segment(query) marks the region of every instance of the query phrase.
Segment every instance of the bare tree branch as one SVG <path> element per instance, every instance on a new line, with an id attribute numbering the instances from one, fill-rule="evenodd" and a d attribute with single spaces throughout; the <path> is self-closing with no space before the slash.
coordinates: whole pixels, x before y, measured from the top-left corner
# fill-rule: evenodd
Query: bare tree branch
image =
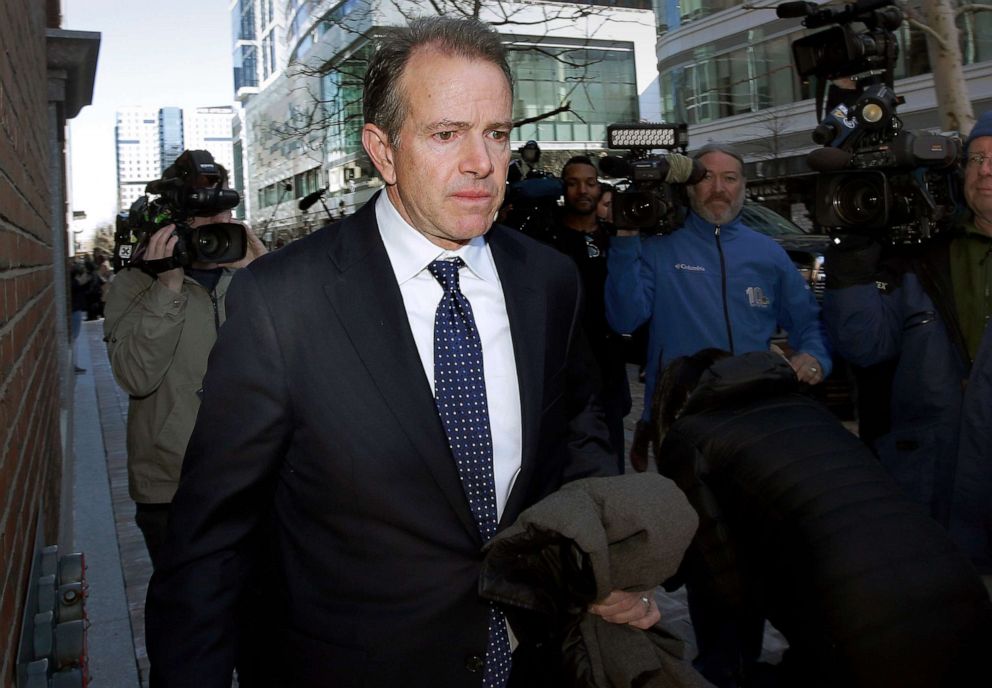
<path id="1" fill-rule="evenodd" d="M 543 120 L 565 112 L 571 112 L 570 101 L 565 101 L 562 105 L 555 109 L 538 115 L 513 122 L 512 126 L 516 128 L 524 125 L 529 124 Z"/>
<path id="2" fill-rule="evenodd" d="M 968 13 L 975 13 L 987 11 L 992 11 L 992 5 L 978 4 L 965 4 L 958 7 L 955 11 L 956 16 L 960 17 L 961 16 Z"/>

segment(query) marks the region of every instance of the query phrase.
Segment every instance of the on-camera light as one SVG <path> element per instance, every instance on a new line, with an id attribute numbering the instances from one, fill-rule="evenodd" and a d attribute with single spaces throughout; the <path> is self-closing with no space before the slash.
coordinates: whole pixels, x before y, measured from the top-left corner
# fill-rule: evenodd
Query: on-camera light
<path id="1" fill-rule="evenodd" d="M 607 147 L 613 149 L 664 149 L 671 150 L 688 145 L 688 132 L 686 124 L 633 123 L 629 124 L 615 124 L 607 126 Z"/>

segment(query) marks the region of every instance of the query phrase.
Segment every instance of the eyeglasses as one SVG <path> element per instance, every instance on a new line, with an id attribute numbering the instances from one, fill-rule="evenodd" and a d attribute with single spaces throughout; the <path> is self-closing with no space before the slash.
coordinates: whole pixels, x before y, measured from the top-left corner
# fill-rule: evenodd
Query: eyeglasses
<path id="1" fill-rule="evenodd" d="M 968 155 L 966 159 L 968 165 L 974 166 L 979 168 L 983 167 L 986 161 L 992 160 L 992 155 L 988 155 L 981 153 L 973 153 Z"/>

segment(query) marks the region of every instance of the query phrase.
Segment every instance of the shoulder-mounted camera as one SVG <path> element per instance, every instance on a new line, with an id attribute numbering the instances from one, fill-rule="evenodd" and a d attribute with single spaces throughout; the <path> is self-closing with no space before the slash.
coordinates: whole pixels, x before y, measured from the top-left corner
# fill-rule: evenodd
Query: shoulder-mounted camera
<path id="1" fill-rule="evenodd" d="M 831 27 L 792 42 L 793 60 L 800 77 L 817 81 L 816 102 L 818 124 L 811 138 L 823 147 L 808 154 L 809 167 L 817 172 L 815 222 L 831 234 L 866 233 L 894 244 L 916 244 L 952 226 L 959 204 L 961 143 L 957 138 L 905 130 L 895 110 L 905 101 L 893 91 L 893 75 L 899 49 L 895 33 L 904 16 L 893 0 L 862 0 L 837 8 L 824 8 L 812 2 L 787 2 L 776 6 L 778 17 L 802 17 L 806 28 Z M 823 103 L 829 81 L 849 80 L 846 98 L 836 89 L 834 102 Z"/>
<path id="2" fill-rule="evenodd" d="M 213 263 L 229 263 L 241 260 L 247 252 L 247 234 L 243 225 L 236 223 L 213 223 L 192 227 L 189 223 L 193 217 L 210 217 L 235 207 L 241 202 L 237 191 L 225 188 L 228 175 L 207 150 L 186 150 L 164 172 L 161 179 L 150 182 L 146 187 L 146 195 L 139 197 L 126 213 L 118 214 L 113 262 L 116 270 L 141 259 L 140 250 L 151 234 L 168 224 L 174 224 L 177 240 L 172 257 L 150 261 L 141 261 L 142 268 L 153 273 L 190 265 L 194 262 Z"/>
<path id="3" fill-rule="evenodd" d="M 614 224 L 618 230 L 638 230 L 644 234 L 670 233 L 683 224 L 687 213 L 688 200 L 685 194 L 685 185 L 698 183 L 706 174 L 703 164 L 685 156 L 688 143 L 688 128 L 685 123 L 673 124 L 641 123 L 617 124 L 607 126 L 607 145 L 609 149 L 630 151 L 624 156 L 606 156 L 599 161 L 601 171 L 607 176 L 627 180 L 617 185 L 612 202 Z M 653 154 L 654 150 L 667 150 L 667 155 Z"/>

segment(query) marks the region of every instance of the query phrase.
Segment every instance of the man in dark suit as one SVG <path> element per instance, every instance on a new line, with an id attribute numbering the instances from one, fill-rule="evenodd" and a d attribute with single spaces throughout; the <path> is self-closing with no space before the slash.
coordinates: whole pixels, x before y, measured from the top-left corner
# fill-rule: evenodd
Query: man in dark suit
<path id="1" fill-rule="evenodd" d="M 263 590 L 274 615 L 271 653 L 276 672 L 266 684 L 296 686 L 504 686 L 511 644 L 501 615 L 477 596 L 482 544 L 497 530 L 565 481 L 614 471 L 606 430 L 592 392 L 595 377 L 580 328 L 579 276 L 569 259 L 511 230 L 491 224 L 502 198 L 509 157 L 512 93 L 509 72 L 497 33 L 477 22 L 434 18 L 387 31 L 365 77 L 363 143 L 387 188 L 349 218 L 290 245 L 240 272 L 228 294 L 228 318 L 210 358 L 202 402 L 173 509 L 164 559 L 150 586 L 146 614 L 152 686 L 229 686 L 240 630 L 260 623 L 244 592 L 266 571 Z M 660 618 L 651 594 L 617 591 L 589 609 L 610 621 L 646 628 Z M 509 683 L 527 685 L 519 670 Z M 471 402 L 473 417 L 461 417 Z"/>

